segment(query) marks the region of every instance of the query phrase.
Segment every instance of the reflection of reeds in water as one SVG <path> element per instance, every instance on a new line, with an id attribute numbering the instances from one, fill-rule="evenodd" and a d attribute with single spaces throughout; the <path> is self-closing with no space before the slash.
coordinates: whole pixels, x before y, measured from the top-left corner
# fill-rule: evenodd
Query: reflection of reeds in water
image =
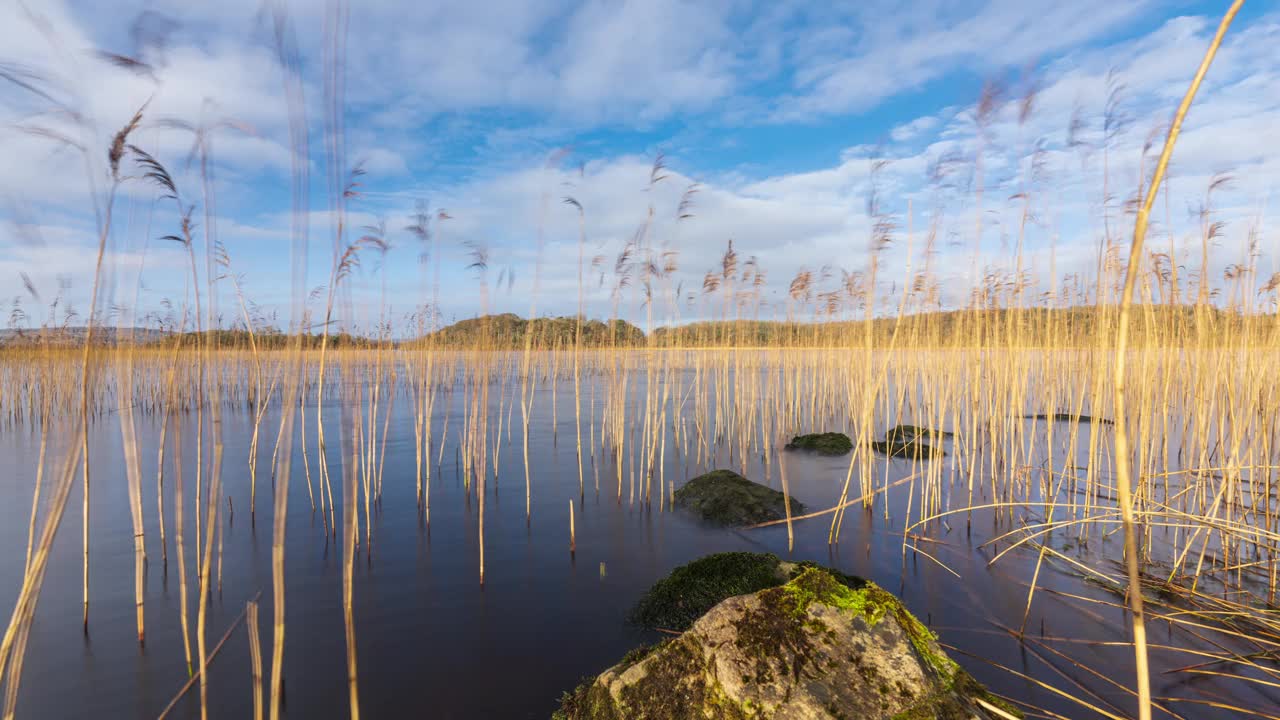
<path id="1" fill-rule="evenodd" d="M 1272 614 L 1280 555 L 1280 506 L 1276 499 L 1280 422 L 1280 322 L 1275 314 L 1280 278 L 1260 279 L 1252 258 L 1231 267 L 1218 300 L 1208 287 L 1208 243 L 1221 232 L 1206 209 L 1195 298 L 1187 292 L 1171 237 L 1168 251 L 1143 254 L 1146 226 L 1187 96 L 1152 178 L 1146 179 L 1127 262 L 1106 202 L 1095 277 L 1074 278 L 1034 298 L 1024 277 L 1024 235 L 1044 187 L 1035 165 L 1018 182 L 1015 254 L 1010 271 L 981 268 L 984 208 L 981 150 L 974 159 L 974 291 L 960 310 L 945 313 L 932 263 L 944 222 L 941 200 L 918 240 L 914 203 L 897 219 L 881 196 L 883 160 L 870 167 L 865 267 L 860 271 L 802 270 L 788 284 L 784 319 L 764 323 L 766 268 L 730 243 L 697 292 L 678 283 L 676 235 L 693 214 L 694 187 L 687 189 L 668 224 L 652 190 L 667 177 L 661 157 L 650 168 L 647 212 L 613 260 L 586 257 L 586 208 L 571 196 L 562 203 L 579 221 L 577 317 L 509 327 L 489 314 L 489 249 L 475 240 L 465 244 L 483 312 L 469 338 L 441 334 L 438 304 L 442 211 L 420 206 L 407 228 L 432 266 L 431 297 L 406 329 L 393 329 L 384 298 L 364 335 L 348 292 L 361 263 L 396 252 L 385 224 L 349 238 L 346 204 L 359 201 L 359 173 L 345 165 L 342 110 L 345 7 L 337 3 L 326 55 L 326 174 L 335 224 L 331 267 L 323 291 L 308 291 L 305 276 L 309 150 L 297 52 L 286 15 L 273 5 L 275 46 L 284 69 L 293 157 L 293 312 L 288 333 L 275 333 L 253 310 L 212 227 L 211 127 L 197 128 L 204 233 L 162 163 L 128 139 L 145 120 L 140 112 L 113 138 L 97 262 L 101 269 L 124 159 L 175 208 L 180 226 L 165 238 L 183 248 L 191 275 L 171 335 L 159 342 L 96 343 L 98 276 L 83 346 L 70 350 L 52 341 L 56 322 L 47 320 L 37 342 L 5 349 L 0 357 L 0 418 L 39 430 L 23 583 L 0 650 L 6 718 L 16 707 L 23 658 L 54 538 L 79 471 L 82 485 L 84 627 L 89 630 L 89 426 L 102 412 L 118 412 L 134 541 L 137 638 L 144 642 L 146 546 L 138 422 L 154 417 L 159 429 L 156 474 L 160 553 L 167 566 L 165 479 L 173 484 L 172 522 L 185 660 L 207 712 L 209 601 L 221 574 L 224 411 L 246 407 L 251 423 L 247 469 L 251 526 L 256 513 L 261 445 L 271 444 L 273 631 L 267 690 L 254 601 L 247 605 L 255 717 L 282 715 L 285 636 L 285 535 L 296 432 L 312 511 L 335 540 L 341 519 L 342 587 L 350 715 L 359 716 L 353 565 L 361 548 L 371 562 L 396 402 L 411 404 L 416 503 L 429 527 L 433 476 L 448 451 L 457 456 L 468 502 L 475 493 L 479 583 L 485 580 L 486 499 L 505 471 L 499 454 L 519 402 L 527 524 L 536 492 L 530 454 L 531 427 L 545 416 L 555 438 L 560 382 L 573 382 L 578 499 L 569 501 L 569 543 L 575 554 L 590 463 L 596 491 L 620 503 L 666 512 L 677 480 L 667 472 L 727 463 L 745 471 L 757 459 L 784 490 L 788 549 L 794 545 L 795 525 L 821 518 L 830 545 L 841 543 L 849 506 L 870 507 L 891 489 L 906 495 L 902 551 L 947 566 L 921 543 L 941 543 L 950 527 L 986 512 L 995 516 L 994 560 L 1021 549 L 1034 557 L 1017 635 L 1032 652 L 1063 652 L 1025 634 L 1046 565 L 1062 566 L 1123 597 L 1111 605 L 1131 611 L 1137 681 L 1129 695 L 1142 718 L 1174 701 L 1151 695 L 1146 624 L 1250 642 L 1254 652 L 1195 649 L 1203 661 L 1178 672 L 1270 688 L 1280 684 L 1280 625 Z M 855 443 L 827 508 L 793 518 L 789 499 L 796 469 L 779 445 L 798 431 L 846 430 Z M 610 288 L 609 325 L 587 323 L 587 271 Z M 226 333 L 217 323 L 218 278 L 229 277 L 243 331 Z M 905 275 L 886 296 L 885 250 L 901 239 L 905 225 Z M 196 652 L 191 649 L 187 523 L 194 516 Z M 1126 538 L 1120 557 L 1071 551 L 1115 532 Z M 985 90 L 976 114 L 981 142 L 1001 96 Z M 645 316 L 644 340 L 619 321 L 629 307 Z M 194 468 L 184 463 L 184 425 L 194 424 Z M 1078 687 L 1060 691 L 1093 708 L 1098 700 Z M 272 406 L 281 409 L 276 432 L 260 428 Z M 680 324 L 689 309 L 717 322 Z M 197 252 L 206 250 L 203 296 Z M 886 460 L 875 449 L 907 447 Z M 1020 101 L 1024 120 L 1035 97 Z M 195 472 L 194 498 L 184 481 Z"/>

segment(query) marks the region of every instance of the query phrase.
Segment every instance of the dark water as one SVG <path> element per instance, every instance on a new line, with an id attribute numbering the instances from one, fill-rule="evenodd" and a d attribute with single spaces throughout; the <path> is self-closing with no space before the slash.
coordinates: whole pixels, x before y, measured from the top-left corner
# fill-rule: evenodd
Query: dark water
<path id="1" fill-rule="evenodd" d="M 508 440 L 504 423 L 498 481 L 487 486 L 485 586 L 478 585 L 477 501 L 465 491 L 455 459 L 462 398 L 455 396 L 442 464 L 432 472 L 430 528 L 421 521 L 415 506 L 413 424 L 408 402 L 401 395 L 390 426 L 382 503 L 374 510 L 372 555 L 357 558 L 354 596 L 361 710 L 367 717 L 547 718 L 562 692 L 609 666 L 630 648 L 660 636 L 628 626 L 625 613 L 648 586 L 676 566 L 707 553 L 728 550 L 787 552 L 784 526 L 740 532 L 708 528 L 685 516 L 618 500 L 615 467 L 598 451 L 586 474 L 587 496 L 576 508 L 577 552 L 569 554 L 568 503 L 578 495 L 571 385 L 560 387 L 558 433 L 553 436 L 548 391 L 539 390 L 531 434 L 532 518 L 527 524 L 519 407 Z M 1020 643 L 1005 630 L 1020 626 L 1035 552 L 1014 552 L 989 567 L 994 551 L 979 544 L 1009 527 L 987 513 L 953 517 L 920 547 L 940 562 L 902 548 L 905 486 L 877 503 L 872 511 L 849 510 L 838 548 L 827 547 L 828 517 L 797 524 L 794 558 L 818 561 L 873 580 L 902 596 L 911 610 L 938 632 L 961 664 L 997 692 L 1073 717 L 1097 716 L 990 662 L 1054 685 L 1121 715 L 1133 710 L 1131 697 L 1105 680 L 1132 686 L 1132 650 L 1080 641 L 1127 641 L 1125 615 L 1107 604 L 1084 605 L 1040 590 L 1026 626 L 1031 641 Z M 162 564 L 155 506 L 156 418 L 139 418 L 148 565 L 146 584 L 147 644 L 140 650 L 135 639 L 132 534 L 118 424 L 110 415 L 92 426 L 91 625 L 87 638 L 81 631 L 80 497 L 77 485 L 62 524 L 41 597 L 22 679 L 19 718 L 143 718 L 156 716 L 187 679 L 179 622 L 177 563 L 173 545 L 172 469 L 167 476 L 168 565 Z M 348 706 L 342 609 L 341 549 L 311 510 L 296 441 L 286 552 L 286 714 L 292 718 L 343 717 Z M 248 512 L 248 412 L 225 412 L 224 493 L 233 497 L 234 515 L 223 512 L 222 587 L 211 599 L 207 641 L 212 646 L 253 596 L 260 592 L 264 664 L 269 664 L 272 626 L 270 444 L 278 415 L 266 417 L 255 523 Z M 0 602 L 11 608 L 21 580 L 38 438 L 28 427 L 0 431 Z M 213 717 L 249 717 L 252 709 L 248 640 L 241 624 L 211 664 L 209 703 Z M 814 509 L 831 506 L 844 480 L 849 460 L 790 455 L 788 468 L 793 494 Z M 1166 678 L 1160 671 L 1192 660 L 1155 657 L 1155 694 L 1215 697 L 1213 685 Z M 1044 566 L 1039 585 L 1112 603 L 1117 599 L 1053 565 Z M 182 428 L 188 504 L 194 494 L 194 421 L 189 417 Z M 678 457 L 668 436 L 666 473 L 677 483 L 703 470 Z M 187 536 L 192 628 L 195 623 L 194 519 L 188 508 Z M 1261 685 L 1230 700 L 1262 709 L 1277 702 Z M 877 482 L 906 475 L 907 463 L 878 459 Z M 199 717 L 198 692 L 193 688 L 176 708 L 175 717 Z M 1098 673 L 1085 672 L 1037 644 L 1043 636 L 1049 646 Z M 1184 717 L 1212 717 L 1211 707 L 1181 706 Z M 1152 642 L 1190 644 L 1154 627 Z M 1118 535 L 1096 548 L 1118 558 Z M 329 406 L 326 431 L 335 435 L 340 415 Z M 339 451 L 330 448 L 337 499 Z M 437 437 L 444 423 L 443 399 L 434 420 Z M 762 481 L 767 475 L 758 463 L 747 474 Z"/>

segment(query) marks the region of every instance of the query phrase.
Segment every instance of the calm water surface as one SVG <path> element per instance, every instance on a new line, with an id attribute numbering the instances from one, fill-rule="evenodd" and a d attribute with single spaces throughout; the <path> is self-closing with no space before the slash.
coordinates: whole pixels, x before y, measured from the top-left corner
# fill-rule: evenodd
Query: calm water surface
<path id="1" fill-rule="evenodd" d="M 456 449 L 462 395 L 437 403 L 435 429 L 438 437 L 447 411 L 453 411 L 441 465 L 432 469 L 430 528 L 415 509 L 413 419 L 404 395 L 396 402 L 386 450 L 384 494 L 373 518 L 373 553 L 357 558 L 354 596 L 361 710 L 369 717 L 547 718 L 563 692 L 613 663 L 630 648 L 661 636 L 627 625 L 626 612 L 645 590 L 674 567 L 708 553 L 729 550 L 771 551 L 787 557 L 785 527 L 738 531 L 708 528 L 686 516 L 618 500 L 615 467 L 598 452 L 586 471 L 587 496 L 576 507 L 577 553 L 569 554 L 568 503 L 578 496 L 571 384 L 560 385 L 556 432 L 550 420 L 550 392 L 539 389 L 531 432 L 532 518 L 527 523 L 519 407 L 508 439 L 504 421 L 498 477 L 486 490 L 486 583 L 478 585 L 477 501 L 462 484 Z M 155 493 L 157 419 L 139 418 L 147 550 L 145 650 L 135 643 L 132 533 L 118 423 L 108 415 L 91 428 L 91 626 L 87 637 L 81 632 L 80 489 L 74 490 L 49 567 L 26 660 L 17 715 L 32 718 L 154 718 L 187 679 L 179 621 L 177 564 L 173 544 L 172 468 L 166 478 L 167 566 L 161 560 Z M 1098 696 L 1090 701 L 1121 713 L 1132 709 L 1130 696 L 1031 642 L 1020 644 L 1006 631 L 1021 624 L 1034 552 L 1013 553 L 988 567 L 994 551 L 979 544 L 1006 529 L 991 515 L 955 516 L 920 547 L 939 562 L 903 549 L 901 524 L 907 496 L 896 490 L 869 512 L 850 510 L 838 548 L 827 547 L 828 518 L 798 523 L 793 559 L 818 561 L 872 579 L 903 597 L 909 608 L 938 632 L 961 664 L 996 691 L 1077 718 L 1091 715 L 990 662 L 1081 693 L 1065 677 L 1077 678 Z M 312 514 L 296 441 L 286 551 L 286 714 L 294 718 L 345 717 L 347 708 L 340 544 L 327 536 L 320 514 Z M 257 514 L 251 523 L 246 461 L 251 419 L 244 410 L 224 412 L 224 493 L 231 496 L 235 513 L 222 512 L 222 583 L 211 599 L 208 635 L 210 647 L 259 592 L 264 663 L 269 665 L 272 615 L 270 446 L 278 416 L 268 412 L 261 455 Z M 20 426 L 0 431 L 0 602 L 11 608 L 21 581 L 38 436 Z M 1104 604 L 1086 606 L 1040 591 L 1027 624 L 1029 636 L 1114 641 L 1128 638 L 1123 613 Z M 214 660 L 209 674 L 213 717 L 249 717 L 252 709 L 248 640 L 242 624 Z M 791 492 L 811 508 L 829 507 L 838 496 L 849 459 L 788 455 Z M 1052 645 L 1103 676 L 1131 685 L 1131 650 L 1074 643 Z M 1115 603 L 1113 597 L 1052 566 L 1045 566 L 1039 585 Z M 706 469 L 678 456 L 669 437 L 665 471 L 677 484 Z M 194 421 L 189 417 L 182 428 L 188 504 L 194 491 Z M 876 480 L 905 476 L 908 463 L 879 459 Z M 181 700 L 174 717 L 199 717 L 198 691 Z M 194 519 L 187 510 L 188 571 L 195 577 Z M 1156 662 L 1156 695 L 1178 693 L 1181 681 L 1165 680 Z M 1278 703 L 1264 690 L 1235 701 L 1261 708 Z M 746 473 L 754 479 L 779 483 L 757 460 Z M 326 430 L 332 438 L 341 419 L 333 405 L 326 408 Z M 1103 551 L 1119 557 L 1119 537 L 1103 543 Z M 339 452 L 330 449 L 337 498 Z M 1212 717 L 1210 708 L 1192 707 L 1187 717 Z M 195 626 L 195 582 L 191 586 L 191 624 Z M 1156 627 L 1153 642 L 1167 641 Z"/>

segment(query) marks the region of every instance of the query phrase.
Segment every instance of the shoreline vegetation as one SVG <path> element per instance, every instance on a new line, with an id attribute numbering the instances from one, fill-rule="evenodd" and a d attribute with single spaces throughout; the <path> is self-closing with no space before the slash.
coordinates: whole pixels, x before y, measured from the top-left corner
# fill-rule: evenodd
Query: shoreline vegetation
<path id="1" fill-rule="evenodd" d="M 353 332 L 291 334 L 269 327 L 175 333 L 162 328 L 95 328 L 93 344 L 105 347 L 206 347 L 211 350 L 249 349 L 252 343 L 260 350 L 319 349 L 323 340 L 330 349 L 416 349 L 512 351 L 525 349 L 526 344 L 537 350 L 601 349 L 783 349 L 859 347 L 867 337 L 865 320 L 786 321 L 772 320 L 698 321 L 676 326 L 659 326 L 648 333 L 628 321 L 562 317 L 542 317 L 531 320 L 506 312 L 461 320 L 418 337 L 391 338 Z M 999 308 L 975 311 L 929 311 L 872 319 L 870 333 L 874 347 L 887 348 L 895 337 L 912 336 L 914 349 L 974 348 L 984 346 L 1055 349 L 1108 347 L 1113 338 L 1119 309 L 1111 305 L 1054 308 Z M 1246 312 L 1209 306 L 1144 304 L 1130 332 L 1129 347 L 1240 348 L 1280 345 L 1280 312 Z M 41 348 L 83 347 L 85 327 L 51 327 L 0 330 L 0 351 Z M 985 327 L 984 335 L 973 335 L 973 322 Z"/>

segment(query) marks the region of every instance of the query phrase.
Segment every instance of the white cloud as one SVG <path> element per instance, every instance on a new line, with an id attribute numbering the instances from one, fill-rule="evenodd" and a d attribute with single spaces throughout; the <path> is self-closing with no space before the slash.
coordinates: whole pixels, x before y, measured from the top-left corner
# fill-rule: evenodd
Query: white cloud
<path id="1" fill-rule="evenodd" d="M 909 122 L 898 125 L 890 132 L 890 137 L 894 142 L 901 143 L 908 141 L 927 131 L 931 130 L 937 126 L 939 122 L 938 118 L 933 116 L 921 116 Z"/>
<path id="2" fill-rule="evenodd" d="M 515 272 L 514 288 L 489 293 L 494 309 L 527 313 L 535 275 L 540 279 L 539 311 L 570 314 L 577 298 L 577 220 L 562 198 L 572 194 L 586 208 L 587 257 L 605 256 L 606 280 L 589 271 L 592 314 L 609 314 L 612 263 L 654 209 L 651 244 L 679 251 L 677 283 L 700 292 L 702 273 L 716 268 L 730 238 L 742 262 L 754 255 L 769 275 L 768 301 L 782 302 L 797 271 L 833 268 L 824 290 L 868 263 L 867 197 L 873 157 L 892 160 L 877 179 L 882 205 L 896 223 L 895 240 L 881 255 L 881 292 L 904 285 L 907 263 L 919 271 L 927 238 L 934 236 L 930 267 L 953 304 L 964 298 L 972 267 L 1011 272 L 1024 203 L 1018 198 L 1030 149 L 1043 137 L 1050 178 L 1037 187 L 1024 239 L 1025 263 L 1043 289 L 1066 273 L 1090 271 L 1103 225 L 1100 150 L 1086 160 L 1065 144 L 1071 114 L 1083 107 L 1095 144 L 1109 69 L 1126 85 L 1124 108 L 1134 121 L 1115 137 L 1109 152 L 1110 226 L 1121 237 L 1128 223 L 1122 204 L 1137 186 L 1141 144 L 1178 100 L 1213 27 L 1204 18 L 1174 18 L 1141 37 L 1103 47 L 1078 47 L 1132 21 L 1141 6 L 1094 2 L 1071 4 L 992 2 L 960 16 L 950 7 L 905 11 L 779 3 L 752 15 L 735 3 L 638 2 L 524 3 L 414 6 L 386 0 L 353 7 L 349 44 L 347 156 L 364 162 L 379 187 L 352 201 L 349 229 L 385 221 L 394 245 L 386 265 L 390 301 L 401 311 L 430 297 L 404 226 L 415 199 L 424 197 L 453 216 L 439 228 L 446 314 L 470 315 L 480 308 L 466 242 L 490 249 L 489 283 Z M 280 70 L 266 45 L 241 37 L 252 28 L 258 0 L 219 5 L 156 4 L 184 20 L 157 85 L 89 58 L 81 51 L 99 44 L 125 49 L 118 19 L 104 38 L 96 18 L 55 3 L 40 6 L 68 50 L 52 52 L 11 5 L 0 6 L 0 36 L 34 66 L 54 69 L 87 110 L 94 177 L 102 178 L 105 141 L 154 92 L 137 142 L 157 152 L 189 199 L 199 200 L 200 178 L 184 161 L 192 137 L 150 122 L 162 117 L 239 119 L 253 132 L 221 131 L 215 136 L 217 226 L 253 299 L 280 309 L 289 303 L 288 126 Z M 701 118 L 712 137 L 718 116 L 738 124 L 796 119 L 798 133 L 818 117 L 863 110 L 954 72 L 988 73 L 1017 67 L 1048 55 L 1033 116 L 1020 124 L 1015 103 L 1000 108 L 983 136 L 982 256 L 974 260 L 976 130 L 970 109 L 930 108 L 917 118 L 900 118 L 882 148 L 852 145 L 828 166 L 761 177 L 740 171 L 700 172 L 697 147 L 681 147 L 664 181 L 647 191 L 651 157 L 605 152 L 583 174 L 528 159 L 587 130 Z M 1194 221 L 1185 215 L 1216 171 L 1235 172 L 1233 191 L 1218 198 L 1229 229 L 1210 272 L 1239 261 L 1248 218 L 1263 212 L 1280 176 L 1280 64 L 1280 19 L 1270 15 L 1232 32 L 1188 121 L 1174 160 L 1168 231 L 1190 251 Z M 0 226 L 0 279 L 26 268 L 48 288 L 59 271 L 75 275 L 75 292 L 88 287 L 83 260 L 95 241 L 82 157 L 36 137 L 0 132 L 0 192 L 31 209 L 61 250 L 31 250 L 12 226 Z M 312 208 L 322 207 L 326 196 L 319 47 L 305 47 L 312 150 Z M 312 210 L 307 289 L 327 283 L 333 229 L 328 211 Z M 135 234 L 155 189 L 130 182 L 119 199 L 120 218 L 133 213 Z M 481 167 L 426 176 L 423 167 L 452 170 L 453 131 L 466 136 Z M 355 296 L 375 305 L 381 285 L 372 260 L 351 280 Z M 150 301 L 182 292 L 180 274 L 147 277 Z M 320 10 L 300 4 L 297 20 L 304 45 L 319 36 Z M 695 178 L 702 183 L 690 220 L 674 220 L 681 194 Z M 930 186 L 929 171 L 944 156 L 956 160 L 946 191 Z M 3 122 L 30 122 L 33 102 L 6 104 Z M 155 228 L 174 227 L 173 209 L 165 205 L 151 220 Z M 531 112 L 543 120 L 506 125 L 505 116 Z M 621 307 L 635 318 L 639 312 L 634 288 Z M 1275 239 L 1266 237 L 1264 263 L 1276 262 Z M 420 131 L 432 117 L 444 128 L 438 137 Z M 763 96 L 763 85 L 784 92 L 779 102 Z M 537 237 L 543 238 L 542 265 L 535 266 Z M 0 100 L 23 95 L 6 85 Z M 123 268 L 135 245 L 120 249 Z"/>
<path id="3" fill-rule="evenodd" d="M 849 11 L 851 23 L 831 25 L 825 35 L 797 40 L 794 49 L 797 60 L 795 92 L 778 104 L 775 117 L 782 121 L 868 110 L 888 98 L 917 90 L 924 84 L 961 69 L 986 75 L 1021 66 L 1107 33 L 1138 16 L 1145 2 L 1119 3 L 1096 0 L 1068 3 L 1047 1 L 999 0 L 973 8 L 942 7 L 939 3 L 913 4 L 909 10 L 869 2 Z"/>
<path id="4" fill-rule="evenodd" d="M 1106 98 L 1109 69 L 1127 85 L 1125 111 L 1133 121 L 1113 141 L 1109 153 L 1110 198 L 1108 204 L 1114 243 L 1126 247 L 1131 219 L 1122 206 L 1137 186 L 1142 145 L 1152 127 L 1168 116 L 1194 70 L 1212 25 L 1176 18 L 1150 35 L 1111 47 L 1077 54 L 1047 70 L 1034 113 L 1024 125 L 1017 121 L 1017 96 L 997 112 L 983 147 L 984 187 L 982 256 L 976 260 L 978 274 L 1014 271 L 1013 252 L 1023 234 L 1024 262 L 1040 292 L 1062 284 L 1062 277 L 1075 273 L 1092 277 L 1103 223 L 1101 149 L 1082 168 L 1078 152 L 1064 146 L 1071 112 L 1079 104 L 1096 128 Z M 1184 210 L 1198 205 L 1213 174 L 1229 169 L 1237 175 L 1230 191 L 1218 194 L 1216 219 L 1226 219 L 1228 231 L 1212 255 L 1208 273 L 1219 283 L 1226 265 L 1245 262 L 1250 231 L 1280 181 L 1280 163 L 1271 149 L 1280 146 L 1280 60 L 1266 53 L 1280 28 L 1280 19 L 1271 16 L 1231 36 L 1188 121 L 1176 151 L 1170 179 L 1169 219 L 1161 213 L 1152 242 L 1158 252 L 1174 246 L 1187 275 L 1199 272 L 1197 221 Z M 755 254 L 769 272 L 775 297 L 797 271 L 830 265 L 855 270 L 867 265 L 868 222 L 865 213 L 872 148 L 856 148 L 833 167 L 742 182 L 731 177 L 712 178 L 698 198 L 696 217 L 663 237 L 677 237 L 683 281 L 696 286 L 702 272 L 714 268 L 730 237 L 742 258 Z M 951 303 L 963 301 L 974 263 L 976 212 L 972 173 L 977 131 L 968 112 L 943 121 L 932 115 L 903 123 L 895 144 L 879 149 L 891 162 L 879 177 L 880 191 L 897 224 L 896 241 L 882 256 L 882 293 L 904 282 L 908 230 L 914 231 L 911 265 L 918 270 L 925 261 L 922 251 L 929 233 L 934 194 L 926 180 L 932 163 L 950 153 L 960 161 L 936 235 L 931 267 Z M 592 239 L 605 238 L 615 253 L 645 215 L 643 187 L 647 164 L 639 159 L 623 159 L 589 173 L 590 185 L 609 189 L 589 204 L 597 214 L 602 203 L 610 215 L 590 222 Z M 537 198 L 538 185 L 522 173 L 523 183 L 508 179 L 470 190 L 488 206 L 515 210 L 503 222 L 531 229 L 536 214 L 518 198 Z M 1037 138 L 1044 138 L 1049 176 L 1034 192 L 1031 222 L 1022 229 L 1023 199 L 1012 196 L 1023 188 L 1030 151 Z M 1263 236 L 1259 266 L 1262 277 L 1269 275 L 1280 257 L 1274 236 Z M 687 178 L 673 173 L 658 205 L 669 209 Z M 559 266 L 549 287 L 572 288 L 572 267 Z M 571 235 L 571 227 L 562 223 L 553 234 Z M 931 137 L 936 138 L 920 152 L 913 148 Z"/>

